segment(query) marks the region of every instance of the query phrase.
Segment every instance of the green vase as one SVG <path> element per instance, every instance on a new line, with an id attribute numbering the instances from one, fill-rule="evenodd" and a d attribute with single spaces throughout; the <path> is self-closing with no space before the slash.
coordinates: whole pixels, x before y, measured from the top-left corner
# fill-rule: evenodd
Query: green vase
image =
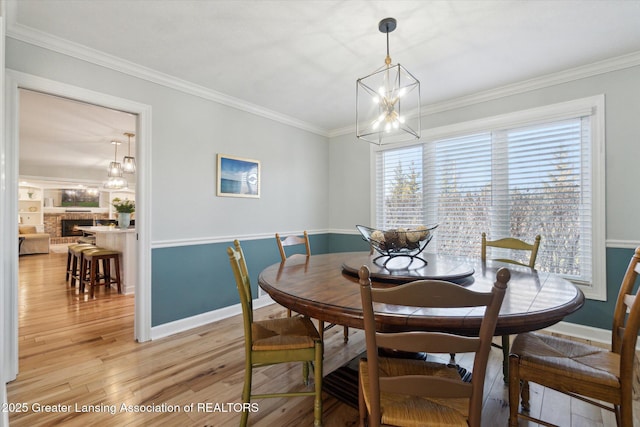
<path id="1" fill-rule="evenodd" d="M 125 229 L 129 227 L 130 223 L 130 221 L 131 213 L 118 213 L 118 227 L 122 229 Z"/>

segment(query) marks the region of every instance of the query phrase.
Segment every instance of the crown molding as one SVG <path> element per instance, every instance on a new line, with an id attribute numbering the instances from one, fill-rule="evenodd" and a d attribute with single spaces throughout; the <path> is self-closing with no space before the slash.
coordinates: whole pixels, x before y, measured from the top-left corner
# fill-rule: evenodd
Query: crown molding
<path id="1" fill-rule="evenodd" d="M 243 100 L 157 71 L 123 59 L 40 31 L 17 23 L 15 19 L 15 1 L 7 1 L 8 18 L 6 36 L 16 40 L 56 52 L 154 83 L 246 112 L 325 137 L 330 134 L 327 130 L 314 125 Z"/>
<path id="2" fill-rule="evenodd" d="M 585 65 L 538 77 L 465 96 L 444 101 L 423 107 L 427 114 L 432 114 L 506 97 L 569 82 L 640 65 L 640 51 Z"/>
<path id="3" fill-rule="evenodd" d="M 640 51 L 616 57 L 542 76 L 472 94 L 422 106 L 422 116 L 461 108 L 484 102 L 495 100 L 544 88 L 632 67 L 640 66 Z M 355 133 L 355 125 L 332 130 L 328 133 L 330 138 L 350 133 Z"/>

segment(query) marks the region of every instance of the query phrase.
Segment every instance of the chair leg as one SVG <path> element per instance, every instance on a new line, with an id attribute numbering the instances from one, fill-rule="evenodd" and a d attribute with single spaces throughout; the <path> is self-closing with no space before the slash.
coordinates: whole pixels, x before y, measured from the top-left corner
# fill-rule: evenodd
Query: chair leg
<path id="1" fill-rule="evenodd" d="M 244 427 L 247 425 L 249 413 L 248 407 L 249 407 L 248 403 L 250 403 L 251 392 L 252 372 L 252 368 L 251 363 L 248 359 L 245 368 L 245 372 L 244 385 L 242 395 L 242 402 L 245 404 L 242 411 L 240 426 Z"/>
<path id="2" fill-rule="evenodd" d="M 627 394 L 629 395 L 622 396 L 621 406 L 614 407 L 616 414 L 619 414 L 618 425 L 622 427 L 633 427 L 633 410 L 632 393 Z"/>
<path id="3" fill-rule="evenodd" d="M 529 382 L 525 380 L 523 380 L 521 386 L 521 403 L 522 409 L 525 413 L 530 411 L 530 395 Z"/>
<path id="4" fill-rule="evenodd" d="M 509 384 L 509 363 L 510 343 L 510 339 L 509 335 L 503 335 L 502 338 L 503 365 L 503 380 L 505 384 Z"/>
<path id="5" fill-rule="evenodd" d="M 518 416 L 520 390 L 519 367 L 518 368 L 519 358 L 515 355 L 511 355 L 509 358 L 510 369 L 509 384 L 508 394 L 509 392 L 509 427 L 518 427 Z"/>
<path id="6" fill-rule="evenodd" d="M 78 266 L 78 262 L 76 256 L 72 257 L 72 258 L 70 262 L 70 274 L 68 280 L 69 284 L 71 287 L 75 287 L 75 279 L 74 277 L 76 273 L 76 269 Z M 80 267 L 81 269 L 81 265 L 80 263 Z"/>
<path id="7" fill-rule="evenodd" d="M 120 264 L 119 257 L 118 255 L 114 258 L 116 281 L 117 287 L 117 291 L 120 295 L 122 293 L 122 289 L 120 271 Z"/>
<path id="8" fill-rule="evenodd" d="M 71 261 L 72 255 L 70 250 L 69 249 L 67 255 L 66 270 L 66 277 L 65 275 L 66 282 L 69 282 L 70 275 Z"/>
<path id="9" fill-rule="evenodd" d="M 323 341 L 318 341 L 315 345 L 314 381 L 315 392 L 314 409 L 314 426 L 317 427 L 322 426 L 322 391 L 323 369 Z"/>
<path id="10" fill-rule="evenodd" d="M 349 339 L 349 330 L 348 326 L 344 326 L 343 328 L 343 332 L 344 338 L 343 337 L 344 343 L 347 343 Z"/>
<path id="11" fill-rule="evenodd" d="M 89 265 L 89 263 L 87 259 L 82 256 L 80 260 L 80 266 L 77 280 L 79 292 L 79 295 L 83 293 L 85 289 L 85 283 L 87 272 Z M 72 281 L 74 280 L 72 275 Z"/>
<path id="12" fill-rule="evenodd" d="M 76 285 L 81 286 L 82 279 L 82 275 L 81 275 L 83 259 L 82 253 L 78 253 L 73 256 L 71 262 L 71 269 L 69 283 L 70 287 L 75 287 Z"/>
<path id="13" fill-rule="evenodd" d="M 621 427 L 625 425 L 622 422 L 621 406 L 615 405 L 613 406 L 616 422 L 616 426 Z M 628 425 L 631 426 L 631 424 Z"/>
<path id="14" fill-rule="evenodd" d="M 108 276 L 108 282 L 110 282 L 113 280 L 112 273 L 114 272 L 112 268 L 111 259 L 109 258 L 104 258 L 102 261 L 103 276 Z M 110 284 L 105 286 L 105 288 L 110 287 Z"/>
<path id="15" fill-rule="evenodd" d="M 91 260 L 90 273 L 90 278 L 89 282 L 90 286 L 89 294 L 90 298 L 94 298 L 95 294 L 95 289 L 97 285 L 97 278 L 99 270 L 99 265 L 98 267 L 99 262 L 96 258 Z"/>
<path id="16" fill-rule="evenodd" d="M 358 398 L 359 420 L 359 427 L 366 427 L 367 415 L 367 410 L 362 389 L 362 382 L 359 376 L 358 393 Z"/>

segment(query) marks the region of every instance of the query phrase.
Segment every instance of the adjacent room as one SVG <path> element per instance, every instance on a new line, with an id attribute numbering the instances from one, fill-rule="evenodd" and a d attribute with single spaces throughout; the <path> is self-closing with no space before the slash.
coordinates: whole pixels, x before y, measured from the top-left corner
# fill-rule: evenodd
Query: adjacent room
<path id="1" fill-rule="evenodd" d="M 2 102 L 0 146 L 0 284 L 1 426 L 76 425 L 325 425 L 527 425 L 626 427 L 640 425 L 638 346 L 640 303 L 636 303 L 640 232 L 632 219 L 640 204 L 635 196 L 636 159 L 640 158 L 640 1 L 300 1 L 216 0 L 28 1 L 8 0 L 0 3 Z"/>

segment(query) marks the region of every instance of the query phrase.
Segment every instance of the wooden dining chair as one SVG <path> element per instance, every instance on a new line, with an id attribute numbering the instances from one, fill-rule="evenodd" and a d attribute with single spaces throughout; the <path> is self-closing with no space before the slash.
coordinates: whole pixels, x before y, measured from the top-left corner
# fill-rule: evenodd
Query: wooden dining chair
<path id="1" fill-rule="evenodd" d="M 314 426 L 322 426 L 322 389 L 323 367 L 323 344 L 320 335 L 308 317 L 291 317 L 262 320 L 254 320 L 253 315 L 251 287 L 250 280 L 243 252 L 239 241 L 235 239 L 234 244 L 235 248 L 228 246 L 227 251 L 239 294 L 242 308 L 245 342 L 245 374 L 242 401 L 246 404 L 250 403 L 251 399 L 305 396 L 315 396 L 314 405 Z M 313 362 L 314 376 L 314 391 L 307 391 L 252 394 L 251 389 L 253 368 L 281 363 L 303 362 L 303 375 L 304 383 L 308 384 L 309 367 Z M 250 409 L 244 408 L 241 419 L 241 426 L 246 426 Z M 272 382 L 276 385 L 280 380 Z"/>
<path id="2" fill-rule="evenodd" d="M 304 245 L 305 249 L 305 253 L 307 257 L 311 255 L 310 245 L 308 236 L 307 231 L 303 231 L 303 236 L 292 235 L 288 236 L 283 239 L 277 232 L 275 236 L 281 258 L 281 262 L 284 262 L 287 258 L 287 256 L 284 248 L 287 247 L 301 246 Z M 287 316 L 291 317 L 292 313 L 291 309 L 287 308 Z M 292 254 L 292 256 L 304 255 L 300 253 Z"/>
<path id="3" fill-rule="evenodd" d="M 634 289 L 636 280 L 640 271 L 640 246 L 632 257 L 620 287 L 613 316 L 612 341 L 610 350 L 554 336 L 532 332 L 520 334 L 514 339 L 510 356 L 509 400 L 510 410 L 509 425 L 513 427 L 518 426 L 518 417 L 540 423 L 542 421 L 530 415 L 529 384 L 531 382 L 556 390 L 615 413 L 618 427 L 633 427 L 633 417 L 632 392 L 634 377 L 634 362 L 636 355 L 636 346 L 640 325 L 640 305 L 637 301 Z M 519 394 L 522 400 L 522 413 L 518 409 Z"/>
<path id="4" fill-rule="evenodd" d="M 281 258 L 281 262 L 283 262 L 288 258 L 284 248 L 304 245 L 305 251 L 307 257 L 311 256 L 311 252 L 308 234 L 307 231 L 303 231 L 303 236 L 292 235 L 282 238 L 277 232 L 275 236 Z M 320 332 L 322 338 L 324 338 L 324 331 L 325 331 L 335 326 L 335 324 L 330 324 L 325 326 L 324 321 L 318 319 L 318 329 Z M 343 326 L 343 339 L 345 343 L 348 342 L 349 336 L 349 330 L 347 326 Z M 298 250 L 298 253 L 292 254 L 289 256 L 299 256 L 305 254 Z M 287 316 L 291 317 L 292 313 L 291 309 L 287 309 Z"/>
<path id="5" fill-rule="evenodd" d="M 454 425 L 480 427 L 485 376 L 489 352 L 500 309 L 510 277 L 509 269 L 501 268 L 497 273 L 497 278 L 490 292 L 475 292 L 453 283 L 435 280 L 420 280 L 389 288 L 372 289 L 368 267 L 362 266 L 359 271 L 364 322 L 367 357 L 359 362 L 359 403 L 360 425 L 376 427 L 382 424 L 398 426 L 450 426 Z M 439 312 L 461 307 L 470 311 L 477 307 L 484 307 L 485 311 L 478 338 L 438 332 L 417 332 L 381 333 L 376 330 L 375 308 L 377 304 L 412 307 L 407 313 L 422 314 L 414 307 L 424 307 L 423 312 L 427 314 L 430 308 L 437 308 Z M 379 357 L 379 347 L 409 352 L 448 353 L 475 352 L 471 382 L 463 381 L 455 365 L 403 358 Z"/>
<path id="6" fill-rule="evenodd" d="M 534 238 L 534 243 L 531 244 L 519 239 L 510 237 L 498 239 L 499 240 L 488 241 L 486 237 L 486 233 L 482 232 L 481 254 L 481 258 L 484 263 L 487 259 L 487 247 L 492 247 L 506 249 L 520 253 L 528 253 L 528 260 L 521 258 L 522 261 L 506 258 L 493 258 L 493 260 L 512 264 L 520 265 L 531 268 L 534 268 L 542 236 L 538 235 Z M 503 335 L 501 338 L 501 344 L 493 346 L 500 348 L 503 353 L 503 378 L 506 384 L 509 377 L 509 359 L 510 335 Z"/>
<path id="7" fill-rule="evenodd" d="M 491 241 L 487 240 L 486 233 L 482 232 L 481 258 L 483 261 L 487 261 L 487 247 L 491 247 L 500 248 L 518 251 L 528 252 L 527 260 L 520 261 L 518 260 L 506 258 L 493 258 L 493 260 L 530 267 L 530 268 L 534 268 L 542 236 L 538 235 L 535 238 L 534 243 L 531 244 L 519 239 L 509 237 Z"/>
<path id="8" fill-rule="evenodd" d="M 311 252 L 308 234 L 307 231 L 303 231 L 303 236 L 291 235 L 287 236 L 283 238 L 276 232 L 276 240 L 278 245 L 279 251 L 281 257 L 281 261 L 285 261 L 287 259 L 287 255 L 284 248 L 287 247 L 301 246 L 304 245 L 304 253 L 299 253 L 303 255 L 311 256 Z"/>

